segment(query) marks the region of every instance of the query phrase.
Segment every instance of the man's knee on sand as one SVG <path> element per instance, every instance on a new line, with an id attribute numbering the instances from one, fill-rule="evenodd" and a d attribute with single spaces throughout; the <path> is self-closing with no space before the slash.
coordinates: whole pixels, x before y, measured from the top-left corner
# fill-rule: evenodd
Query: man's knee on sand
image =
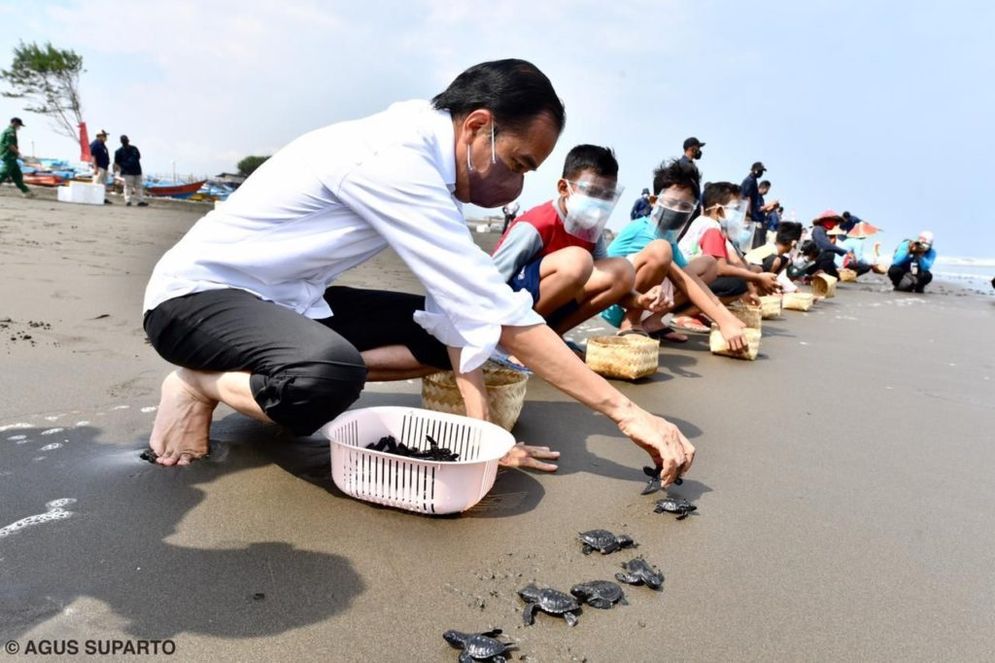
<path id="1" fill-rule="evenodd" d="M 301 358 L 268 374 L 254 373 L 251 378 L 253 396 L 265 413 L 274 421 L 288 428 L 298 435 L 309 435 L 342 412 L 358 399 L 366 382 L 367 370 L 360 353 L 350 344 L 331 341 L 326 344 L 321 344 L 302 350 Z"/>

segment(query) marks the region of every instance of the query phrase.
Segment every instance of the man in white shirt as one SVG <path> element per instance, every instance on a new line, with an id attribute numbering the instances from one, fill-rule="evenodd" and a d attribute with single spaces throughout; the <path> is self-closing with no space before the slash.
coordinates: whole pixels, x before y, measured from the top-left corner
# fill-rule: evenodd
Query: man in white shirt
<path id="1" fill-rule="evenodd" d="M 219 401 L 261 421 L 280 423 L 299 434 L 309 434 L 354 403 L 366 380 L 406 379 L 439 369 L 446 359 L 455 370 L 471 416 L 487 417 L 486 400 L 479 368 L 499 343 L 554 386 L 609 417 L 662 468 L 665 485 L 689 469 L 695 449 L 674 425 L 639 408 L 584 365 L 532 309 L 528 294 L 511 292 L 486 254 L 475 245 L 461 213 L 460 202 L 496 208 L 519 197 L 525 173 L 536 169 L 551 152 L 566 120 L 563 107 L 545 74 L 522 60 L 503 60 L 472 66 L 431 101 L 399 102 L 380 114 L 315 130 L 293 141 L 263 164 L 221 208 L 206 215 L 156 265 L 145 294 L 145 328 L 154 347 L 167 360 L 181 367 L 165 379 L 150 446 L 162 465 L 186 464 L 206 453 L 211 414 Z M 427 296 L 332 287 L 335 277 L 391 246 L 425 286 Z M 555 470 L 539 458 L 556 458 L 556 452 L 519 446 L 506 463 Z"/>

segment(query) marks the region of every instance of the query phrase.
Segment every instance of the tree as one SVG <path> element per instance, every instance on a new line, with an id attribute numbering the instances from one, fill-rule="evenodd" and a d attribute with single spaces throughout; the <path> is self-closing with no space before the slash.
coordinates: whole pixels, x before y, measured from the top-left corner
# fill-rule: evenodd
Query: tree
<path id="1" fill-rule="evenodd" d="M 250 175 L 270 157 L 268 156 L 247 156 L 238 162 L 237 166 L 239 173 L 246 177 Z"/>
<path id="2" fill-rule="evenodd" d="M 52 121 L 57 132 L 75 141 L 79 140 L 78 126 L 82 121 L 82 111 L 79 90 L 79 76 L 83 69 L 82 57 L 71 50 L 60 50 L 47 43 L 43 48 L 34 43 L 28 44 L 21 42 L 14 50 L 14 58 L 9 70 L 0 70 L 0 78 L 12 88 L 2 92 L 4 97 L 25 99 L 28 103 L 25 107 L 27 111 L 48 116 Z"/>

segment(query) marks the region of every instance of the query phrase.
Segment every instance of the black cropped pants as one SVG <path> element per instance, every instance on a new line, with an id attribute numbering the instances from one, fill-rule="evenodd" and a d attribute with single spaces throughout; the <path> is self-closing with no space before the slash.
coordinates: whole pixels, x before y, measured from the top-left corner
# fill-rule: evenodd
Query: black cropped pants
<path id="1" fill-rule="evenodd" d="M 314 320 L 238 289 L 211 290 L 168 300 L 145 314 L 144 327 L 153 347 L 167 362 L 193 370 L 217 372 L 248 371 L 252 396 L 269 418 L 300 435 L 309 435 L 349 407 L 360 396 L 368 372 L 359 352 L 389 345 L 405 345 L 420 363 L 444 369 L 450 367 L 447 348 L 412 320 L 413 311 L 424 309 L 424 296 L 332 286 L 324 294 L 335 315 L 328 319 Z"/>

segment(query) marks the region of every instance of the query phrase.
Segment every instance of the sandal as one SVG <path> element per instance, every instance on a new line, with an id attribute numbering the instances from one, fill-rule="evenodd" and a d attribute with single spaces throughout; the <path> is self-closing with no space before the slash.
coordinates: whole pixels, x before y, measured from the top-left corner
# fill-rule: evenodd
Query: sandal
<path id="1" fill-rule="evenodd" d="M 684 343 L 689 340 L 688 336 L 673 329 L 664 328 L 649 333 L 649 337 L 657 340 L 675 343 Z"/>
<path id="2" fill-rule="evenodd" d="M 625 330 L 621 330 L 616 333 L 616 336 L 622 337 L 632 335 L 636 335 L 645 337 L 649 337 L 652 335 L 641 328 L 630 328 Z"/>
<path id="3" fill-rule="evenodd" d="M 711 332 L 711 327 L 698 317 L 694 316 L 683 315 L 674 317 L 669 326 L 672 330 L 685 333 L 698 334 L 707 334 Z"/>

